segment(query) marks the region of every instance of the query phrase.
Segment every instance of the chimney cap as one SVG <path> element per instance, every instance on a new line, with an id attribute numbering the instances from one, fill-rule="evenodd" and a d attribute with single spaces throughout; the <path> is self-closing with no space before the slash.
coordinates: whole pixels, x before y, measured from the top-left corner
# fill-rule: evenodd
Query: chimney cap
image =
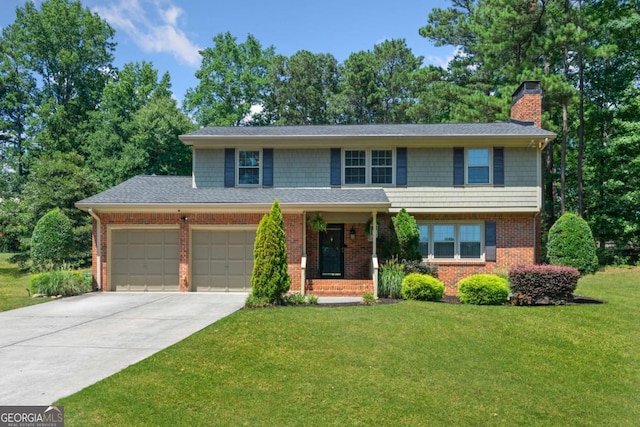
<path id="1" fill-rule="evenodd" d="M 513 98 L 520 96 L 524 94 L 539 94 L 542 92 L 540 82 L 539 80 L 528 80 L 522 82 L 512 95 Z"/>

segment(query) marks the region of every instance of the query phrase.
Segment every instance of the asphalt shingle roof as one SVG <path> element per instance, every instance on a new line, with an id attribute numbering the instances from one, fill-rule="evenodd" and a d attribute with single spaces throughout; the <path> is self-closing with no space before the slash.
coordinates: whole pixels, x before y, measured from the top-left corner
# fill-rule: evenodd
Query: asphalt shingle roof
<path id="1" fill-rule="evenodd" d="M 555 137 L 555 133 L 542 129 L 532 125 L 519 122 L 498 122 L 494 123 L 408 124 L 378 124 L 356 125 L 319 125 L 297 126 L 274 126 L 204 127 L 185 136 L 235 137 L 266 137 L 270 136 L 285 137 L 374 137 L 405 136 L 409 137 L 430 136 L 508 136 L 512 135 L 517 136 Z"/>
<path id="2" fill-rule="evenodd" d="M 390 204 L 383 189 L 379 188 L 350 189 L 340 188 L 202 188 L 196 189 L 192 188 L 192 178 L 180 176 L 137 176 L 98 194 L 77 202 L 80 207 L 95 205 L 141 204 L 173 204 L 177 205 L 190 204 L 271 204 L 277 198 L 282 205 L 291 204 L 309 204 L 328 205 L 342 204 L 346 205 L 373 204 Z"/>

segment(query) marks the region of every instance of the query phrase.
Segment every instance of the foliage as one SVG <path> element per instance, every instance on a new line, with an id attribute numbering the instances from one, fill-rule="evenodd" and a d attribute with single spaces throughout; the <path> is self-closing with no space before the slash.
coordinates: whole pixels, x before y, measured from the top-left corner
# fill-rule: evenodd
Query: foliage
<path id="1" fill-rule="evenodd" d="M 57 208 L 47 213 L 39 220 L 34 229 L 31 240 L 31 258 L 34 270 L 40 271 L 52 268 L 59 268 L 70 260 L 75 246 L 72 224 L 68 217 Z"/>
<path id="2" fill-rule="evenodd" d="M 392 218 L 395 234 L 398 240 L 400 250 L 398 256 L 403 260 L 422 260 L 422 257 L 418 250 L 420 234 L 415 218 L 407 213 L 406 209 L 402 208 L 396 216 Z"/>
<path id="3" fill-rule="evenodd" d="M 320 232 L 325 232 L 327 228 L 327 223 L 324 219 L 321 213 L 317 212 L 316 212 L 313 217 L 309 219 L 309 226 L 314 230 Z"/>
<path id="4" fill-rule="evenodd" d="M 254 267 L 251 279 L 252 293 L 255 297 L 265 298 L 272 303 L 281 303 L 283 299 L 283 294 L 289 290 L 291 279 L 288 273 L 288 269 L 286 249 L 286 238 L 284 230 L 284 223 L 278 200 L 275 200 L 269 213 L 264 215 L 258 226 L 254 248 Z"/>
<path id="5" fill-rule="evenodd" d="M 50 271 L 31 275 L 30 283 L 31 291 L 35 294 L 42 294 L 48 296 L 73 296 L 92 291 L 91 284 L 87 284 L 87 280 L 83 274 L 77 271 L 57 270 Z"/>
<path id="6" fill-rule="evenodd" d="M 272 306 L 273 302 L 269 300 L 266 296 L 257 296 L 253 293 L 250 293 L 246 299 L 244 307 L 247 308 L 262 308 Z"/>
<path id="7" fill-rule="evenodd" d="M 378 290 L 378 296 L 385 298 L 401 298 L 401 292 L 402 282 L 405 276 L 404 264 L 398 262 L 397 258 L 392 258 L 383 263 L 379 271 Z"/>
<path id="8" fill-rule="evenodd" d="M 445 285 L 440 281 L 432 276 L 415 273 L 412 273 L 405 276 L 402 282 L 401 294 L 404 299 L 408 299 L 424 301 L 439 301 L 444 293 Z"/>
<path id="9" fill-rule="evenodd" d="M 515 304 L 520 305 L 528 305 L 544 303 L 562 304 L 572 301 L 573 297 L 573 293 L 576 288 L 580 274 L 578 270 L 572 267 L 560 266 L 536 265 L 524 265 L 513 267 L 509 273 L 509 285 L 513 294 L 511 301 Z"/>
<path id="10" fill-rule="evenodd" d="M 229 126 L 252 122 L 252 107 L 262 105 L 267 92 L 267 74 L 274 58 L 274 48 L 270 47 L 263 49 L 260 42 L 250 33 L 244 43 L 237 43 L 236 39 L 228 32 L 223 34 L 217 34 L 213 39 L 213 46 L 201 50 L 202 64 L 196 75 L 199 80 L 197 87 L 187 91 L 184 103 L 185 111 L 189 112 L 200 126 Z"/>
<path id="11" fill-rule="evenodd" d="M 307 302 L 310 305 L 317 305 L 318 303 L 318 296 L 317 296 L 313 294 L 306 294 Z"/>
<path id="12" fill-rule="evenodd" d="M 294 292 L 295 293 L 290 293 L 284 296 L 284 303 L 287 305 L 315 305 L 319 303 L 316 295 L 310 294 L 305 295 L 300 293 Z"/>
<path id="13" fill-rule="evenodd" d="M 373 305 L 378 304 L 378 300 L 376 299 L 372 293 L 370 293 L 366 292 L 368 293 L 363 293 L 362 298 L 362 304 L 365 305 Z"/>
<path id="14" fill-rule="evenodd" d="M 582 275 L 587 274 L 596 273 L 598 266 L 598 259 L 596 253 L 595 242 L 588 224 L 585 220 L 575 214 L 567 212 L 559 218 L 549 231 L 549 236 L 547 244 L 547 256 L 552 264 L 574 267 L 579 270 Z"/>
<path id="15" fill-rule="evenodd" d="M 495 275 L 483 274 L 476 274 L 460 280 L 457 284 L 459 298 L 462 303 L 478 305 L 500 305 L 507 301 L 509 296 L 509 288 L 505 279 Z"/>
<path id="16" fill-rule="evenodd" d="M 435 278 L 438 278 L 438 265 L 424 262 L 421 260 L 416 260 L 408 261 L 404 260 L 404 270 L 405 274 L 416 273 L 429 275 Z"/>

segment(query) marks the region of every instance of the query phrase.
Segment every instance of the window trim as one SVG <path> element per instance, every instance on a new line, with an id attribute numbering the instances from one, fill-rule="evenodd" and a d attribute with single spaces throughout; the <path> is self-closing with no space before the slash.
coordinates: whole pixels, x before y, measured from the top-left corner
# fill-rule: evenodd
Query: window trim
<path id="1" fill-rule="evenodd" d="M 465 147 L 464 152 L 464 179 L 465 185 L 472 186 L 489 186 L 493 185 L 493 159 L 494 155 L 493 151 L 493 147 Z M 488 167 L 488 182 L 480 183 L 469 183 L 469 164 L 468 159 L 470 150 L 486 150 L 488 154 L 488 158 L 489 162 Z"/>
<path id="2" fill-rule="evenodd" d="M 485 221 L 444 221 L 418 221 L 418 226 L 427 226 L 429 235 L 428 248 L 428 252 L 427 256 L 422 255 L 423 259 L 430 262 L 449 262 L 453 261 L 462 262 L 486 262 L 486 254 Z M 454 258 L 441 258 L 435 257 L 434 241 L 434 226 L 438 225 L 450 225 L 454 226 Z M 480 226 L 480 257 L 476 258 L 465 258 L 461 257 L 460 248 L 460 226 L 475 225 Z"/>
<path id="3" fill-rule="evenodd" d="M 236 182 L 236 186 L 241 187 L 258 187 L 262 185 L 263 179 L 263 166 L 264 161 L 263 152 L 262 148 L 236 148 L 235 164 Z M 259 164 L 257 167 L 259 171 L 258 183 L 254 184 L 246 184 L 240 183 L 240 170 L 241 168 L 239 164 L 241 152 L 250 152 L 253 151 L 258 151 L 259 155 Z"/>
<path id="4" fill-rule="evenodd" d="M 343 186 L 351 186 L 355 187 L 360 186 L 369 186 L 390 187 L 396 185 L 397 163 L 397 157 L 396 148 L 343 148 L 341 155 L 341 182 Z M 346 152 L 350 151 L 365 151 L 365 183 L 355 183 L 357 184 L 346 183 Z M 381 167 L 372 165 L 372 151 L 391 151 L 391 159 L 392 163 L 391 168 L 391 183 L 372 183 L 372 171 L 373 167 Z"/>

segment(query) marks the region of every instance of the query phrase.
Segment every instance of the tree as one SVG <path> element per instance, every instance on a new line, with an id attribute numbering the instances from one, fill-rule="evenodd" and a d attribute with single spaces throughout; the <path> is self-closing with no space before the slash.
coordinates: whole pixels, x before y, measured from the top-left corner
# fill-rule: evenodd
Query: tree
<path id="1" fill-rule="evenodd" d="M 265 107 L 262 121 L 267 124 L 290 125 L 308 125 L 329 124 L 337 122 L 332 116 L 331 100 L 339 92 L 339 69 L 337 61 L 331 54 L 314 54 L 308 51 L 302 50 L 289 57 L 278 55 L 274 58 L 273 65 L 269 74 L 270 93 L 265 100 Z"/>
<path id="2" fill-rule="evenodd" d="M 187 91 L 183 109 L 192 115 L 200 126 L 213 126 L 238 125 L 251 122 L 250 116 L 253 108 L 262 106 L 268 87 L 267 73 L 274 57 L 274 47 L 262 48 L 260 42 L 250 33 L 244 43 L 237 43 L 236 39 L 228 32 L 216 35 L 213 39 L 214 46 L 205 49 L 200 52 L 203 59 L 200 69 L 195 73 L 200 82 L 196 87 Z"/>
<path id="3" fill-rule="evenodd" d="M 33 232 L 31 240 L 31 259 L 33 263 L 33 270 L 40 271 L 56 268 L 60 268 L 64 263 L 69 262 L 72 258 L 75 246 L 74 241 L 73 229 L 70 219 L 57 208 L 50 211 L 38 220 Z"/>
<path id="4" fill-rule="evenodd" d="M 595 242 L 589 226 L 586 221 L 579 216 L 570 212 L 565 212 L 556 222 L 549 231 L 549 235 L 547 245 L 547 255 L 552 264 L 573 267 L 579 270 L 581 275 L 595 273 L 598 267 L 598 259 L 596 255 L 596 251 Z"/>
<path id="5" fill-rule="evenodd" d="M 273 303 L 281 303 L 284 293 L 288 291 L 291 281 L 288 271 L 286 248 L 286 238 L 283 227 L 284 223 L 278 200 L 274 200 L 270 213 L 264 215 L 258 226 L 254 248 L 254 267 L 251 280 L 253 297 L 264 298 Z"/>
<path id="6" fill-rule="evenodd" d="M 415 218 L 407 213 L 406 209 L 402 208 L 396 216 L 392 218 L 393 225 L 398 242 L 400 251 L 399 254 L 400 259 L 408 261 L 417 260 L 422 260 L 422 257 L 418 249 L 420 234 Z"/>

